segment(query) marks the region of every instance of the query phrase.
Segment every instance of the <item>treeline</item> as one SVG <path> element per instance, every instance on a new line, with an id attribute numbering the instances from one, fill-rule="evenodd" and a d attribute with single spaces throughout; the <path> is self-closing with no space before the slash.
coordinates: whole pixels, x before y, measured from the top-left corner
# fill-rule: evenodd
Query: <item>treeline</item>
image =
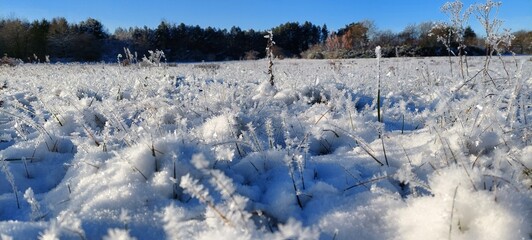
<path id="1" fill-rule="evenodd" d="M 182 23 L 178 25 L 168 23 L 163 21 L 154 29 L 146 28 L 132 28 L 126 29 L 118 28 L 110 39 L 113 44 L 127 47 L 133 51 L 140 53 L 156 49 L 164 51 L 166 58 L 171 61 L 206 61 L 254 59 L 265 57 L 266 40 L 264 37 L 267 33 L 265 31 L 243 30 L 238 27 L 233 27 L 229 30 L 208 27 L 204 29 L 198 26 L 190 26 Z M 282 52 L 288 56 L 295 56 L 304 51 L 311 45 L 320 43 L 320 40 L 326 38 L 328 33 L 321 28 L 306 21 L 304 24 L 292 23 L 283 24 L 273 29 L 277 45 L 283 47 Z"/>
<path id="2" fill-rule="evenodd" d="M 76 24 L 69 24 L 65 18 L 56 18 L 51 21 L 46 20 L 36 21 L 31 23 L 18 19 L 14 19 L 0 20 L 0 52 L 7 56 L 21 59 L 26 62 L 39 61 L 43 61 L 46 56 L 51 56 L 55 60 L 70 61 L 101 61 L 105 54 L 105 44 L 111 37 L 104 29 L 103 25 L 98 21 L 91 18 Z"/>
<path id="3" fill-rule="evenodd" d="M 389 30 L 378 30 L 372 21 L 363 21 L 350 24 L 339 30 L 330 34 L 323 44 L 315 45 L 307 51 L 302 53 L 302 57 L 309 58 L 348 58 L 375 57 L 374 50 L 376 46 L 381 46 L 382 56 L 389 57 L 442 56 L 446 56 L 450 54 L 458 55 L 460 51 L 460 43 L 450 34 L 458 31 L 451 31 L 450 27 L 444 24 L 440 24 L 433 22 L 426 22 L 406 26 L 401 32 L 395 33 Z M 515 36 L 510 47 L 503 49 L 501 43 L 501 54 L 511 53 L 520 54 L 532 54 L 532 31 L 520 31 L 512 33 Z M 486 43 L 485 39 L 479 37 L 469 25 L 463 31 L 463 43 L 465 46 L 465 55 L 474 56 L 485 55 L 486 51 L 485 47 Z M 442 38 L 445 38 L 447 46 L 442 42 Z"/>
<path id="4" fill-rule="evenodd" d="M 59 61 L 67 62 L 72 61 L 117 61 L 118 54 L 124 54 L 123 49 L 127 48 L 141 58 L 151 50 L 163 50 L 167 61 L 209 61 L 255 59 L 264 58 L 266 45 L 265 31 L 245 30 L 235 27 L 228 29 L 204 28 L 182 24 L 177 25 L 163 21 L 154 29 L 146 27 L 141 28 L 137 27 L 127 29 L 119 28 L 112 34 L 106 31 L 102 23 L 95 19 L 89 18 L 78 23 L 70 23 L 64 18 L 55 18 L 50 21 L 44 20 L 30 22 L 18 19 L 0 19 L 0 53 L 6 56 L 20 59 L 26 62 Z M 363 21 L 349 24 L 335 32 L 330 32 L 325 25 L 320 26 L 307 22 L 303 23 L 289 22 L 278 26 L 272 29 L 275 43 L 274 54 L 280 58 L 288 57 L 295 58 L 338 58 L 373 57 L 374 47 L 378 45 L 382 46 L 384 56 L 440 56 L 448 54 L 447 47 L 438 41 L 439 32 L 443 34 L 450 31 L 431 22 L 408 26 L 398 34 L 388 30 L 378 30 L 371 21 Z M 532 31 L 520 31 L 513 33 L 515 37 L 509 50 L 518 54 L 532 54 Z M 480 55 L 485 54 L 483 42 L 471 28 L 467 27 L 464 34 L 467 55 Z M 448 47 L 457 49 L 458 43 L 450 42 Z"/>

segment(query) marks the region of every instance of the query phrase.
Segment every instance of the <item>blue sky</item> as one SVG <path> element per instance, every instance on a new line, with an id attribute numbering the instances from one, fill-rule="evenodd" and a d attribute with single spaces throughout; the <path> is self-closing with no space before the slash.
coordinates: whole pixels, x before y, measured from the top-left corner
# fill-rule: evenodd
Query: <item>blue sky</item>
<path id="1" fill-rule="evenodd" d="M 266 30 L 288 21 L 295 22 L 309 21 L 317 25 L 327 24 L 329 30 L 336 30 L 350 23 L 368 19 L 374 21 L 379 30 L 388 29 L 399 33 L 406 25 L 428 21 L 441 21 L 446 20 L 446 16 L 440 11 L 440 7 L 449 0 L 318 0 L 192 0 L 185 1 L 179 0 L 64 0 L 0 0 L 0 18 L 6 18 L 15 17 L 31 21 L 44 18 L 49 19 L 60 16 L 65 18 L 70 22 L 78 22 L 91 17 L 101 21 L 111 33 L 118 27 L 147 26 L 154 29 L 162 20 L 178 24 L 182 22 L 188 25 L 198 25 L 202 27 L 229 28 L 233 26 L 238 26 L 244 29 Z M 505 0 L 500 10 L 499 18 L 505 21 L 505 27 L 517 30 L 532 28 L 532 0 Z M 483 34 L 476 20 L 473 16 L 470 20 L 472 26 L 478 34 Z M 463 0 L 465 6 L 475 3 L 484 3 L 484 0 Z"/>

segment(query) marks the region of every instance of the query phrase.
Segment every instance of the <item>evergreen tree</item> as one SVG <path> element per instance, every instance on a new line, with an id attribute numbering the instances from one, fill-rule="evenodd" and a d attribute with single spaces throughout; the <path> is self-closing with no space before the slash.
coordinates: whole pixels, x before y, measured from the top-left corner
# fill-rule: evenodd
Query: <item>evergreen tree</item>
<path id="1" fill-rule="evenodd" d="M 329 35 L 329 31 L 326 24 L 322 24 L 324 25 L 321 27 L 320 37 L 320 41 L 318 42 L 322 43 L 325 43 Z"/>
<path id="2" fill-rule="evenodd" d="M 169 42 L 170 44 L 170 27 L 171 27 L 167 22 L 163 21 L 158 25 L 158 26 L 154 34 L 155 42 L 154 44 L 158 50 L 165 50 L 167 51 L 170 47 Z"/>
<path id="3" fill-rule="evenodd" d="M 473 29 L 469 26 L 465 28 L 464 33 L 464 41 L 467 46 L 473 46 L 477 45 L 477 40 L 478 42 L 477 36 Z"/>
<path id="4" fill-rule="evenodd" d="M 40 60 L 44 60 L 47 53 L 47 48 L 48 32 L 50 27 L 50 23 L 47 20 L 43 19 L 40 21 L 35 20 L 30 26 L 29 32 L 30 36 L 30 51 L 37 56 Z"/>

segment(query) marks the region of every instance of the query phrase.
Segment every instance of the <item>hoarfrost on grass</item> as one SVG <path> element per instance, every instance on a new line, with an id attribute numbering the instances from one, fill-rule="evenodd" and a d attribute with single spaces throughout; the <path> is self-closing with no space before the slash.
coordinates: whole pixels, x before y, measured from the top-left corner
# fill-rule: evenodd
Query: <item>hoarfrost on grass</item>
<path id="1" fill-rule="evenodd" d="M 0 168 L 0 230 L 2 238 L 61 239 L 120 239 L 262 239 L 349 239 L 355 236 L 365 239 L 467 239 L 528 238 L 532 232 L 527 220 L 532 218 L 530 122 L 532 112 L 526 101 L 530 95 L 531 63 L 526 57 L 502 58 L 519 64 L 506 64 L 507 70 L 517 72 L 508 80 L 499 61 L 491 61 L 493 82 L 479 75 L 476 83 L 449 76 L 447 60 L 438 58 L 381 58 L 377 67 L 373 59 L 327 61 L 285 60 L 275 62 L 275 88 L 266 82 L 265 60 L 223 63 L 211 68 L 194 64 L 144 68 L 97 64 L 24 64 L 1 70 L 0 78 L 6 79 L 8 88 L 2 89 L 0 119 Z M 389 73 L 381 83 L 382 123 L 377 121 L 375 84 L 378 67 Z M 481 70 L 483 58 L 468 58 L 471 73 Z M 380 166 L 386 157 L 390 166 Z"/>

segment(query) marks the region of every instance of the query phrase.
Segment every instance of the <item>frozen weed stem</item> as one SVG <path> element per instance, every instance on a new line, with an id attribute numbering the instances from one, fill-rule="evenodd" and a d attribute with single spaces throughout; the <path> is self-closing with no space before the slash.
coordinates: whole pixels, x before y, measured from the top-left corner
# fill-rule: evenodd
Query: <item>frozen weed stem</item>
<path id="1" fill-rule="evenodd" d="M 18 196 L 18 191 L 17 187 L 15 183 L 14 177 L 10 170 L 7 161 L 2 157 L 4 156 L 0 156 L 1 160 L 1 170 L 4 174 L 12 189 L 15 196 L 17 207 L 19 210 L 20 208 L 20 204 Z"/>
<path id="2" fill-rule="evenodd" d="M 376 58 L 377 60 L 378 78 L 377 97 L 377 116 L 378 122 L 383 122 L 381 115 L 381 82 L 380 65 L 381 51 L 381 47 L 379 46 L 378 45 L 375 49 Z"/>
<path id="3" fill-rule="evenodd" d="M 29 188 L 25 191 L 24 196 L 24 197 L 30 206 L 31 208 L 31 219 L 32 221 L 36 221 L 40 219 L 43 215 L 41 212 L 39 203 L 36 199 L 33 191 L 31 188 Z"/>
<path id="4" fill-rule="evenodd" d="M 465 57 L 465 62 L 467 67 L 467 58 L 465 48 L 467 47 L 465 43 L 465 29 L 464 27 L 467 23 L 472 10 L 469 8 L 462 12 L 463 7 L 463 3 L 459 0 L 452 2 L 447 2 L 442 6 L 441 11 L 445 13 L 449 16 L 450 20 L 449 30 L 451 35 L 458 44 L 458 50 L 459 62 L 461 70 L 461 74 L 462 78 L 465 78 L 464 69 L 464 55 Z M 451 74 L 452 72 L 452 64 L 451 66 Z M 450 47 L 446 45 L 446 47 Z"/>
<path id="5" fill-rule="evenodd" d="M 185 193 L 189 194 L 193 197 L 198 199 L 201 203 L 206 204 L 223 222 L 225 224 L 233 228 L 247 228 L 251 223 L 249 222 L 251 215 L 245 209 L 248 199 L 236 193 L 236 189 L 231 179 L 227 177 L 224 173 L 219 170 L 212 169 L 208 169 L 209 164 L 204 155 L 194 155 L 192 161 L 195 167 L 205 176 L 209 178 L 209 182 L 220 195 L 224 201 L 223 204 L 216 204 L 215 200 L 210 194 L 208 189 L 196 179 L 195 179 L 188 173 L 181 178 L 180 187 L 184 189 Z"/>
<path id="6" fill-rule="evenodd" d="M 511 41 L 515 38 L 508 29 L 504 29 L 502 33 L 500 33 L 503 21 L 498 18 L 499 9 L 503 2 L 495 2 L 491 0 L 487 0 L 485 4 L 477 4 L 470 6 L 470 11 L 474 12 L 475 15 L 481 25 L 484 29 L 486 34 L 485 41 L 486 56 L 484 66 L 484 74 L 489 77 L 494 85 L 496 87 L 495 83 L 489 73 L 489 67 L 491 59 L 494 53 L 496 53 L 500 56 L 505 47 L 509 47 L 511 45 Z M 501 61 L 505 69 L 506 69 L 504 61 Z"/>
<path id="7" fill-rule="evenodd" d="M 274 82 L 273 65 L 273 57 L 274 59 L 273 51 L 273 47 L 275 44 L 275 42 L 273 40 L 273 33 L 271 30 L 263 37 L 267 39 L 268 39 L 266 50 L 266 52 L 268 59 L 268 73 L 270 77 L 269 80 L 271 86 L 274 86 Z"/>

